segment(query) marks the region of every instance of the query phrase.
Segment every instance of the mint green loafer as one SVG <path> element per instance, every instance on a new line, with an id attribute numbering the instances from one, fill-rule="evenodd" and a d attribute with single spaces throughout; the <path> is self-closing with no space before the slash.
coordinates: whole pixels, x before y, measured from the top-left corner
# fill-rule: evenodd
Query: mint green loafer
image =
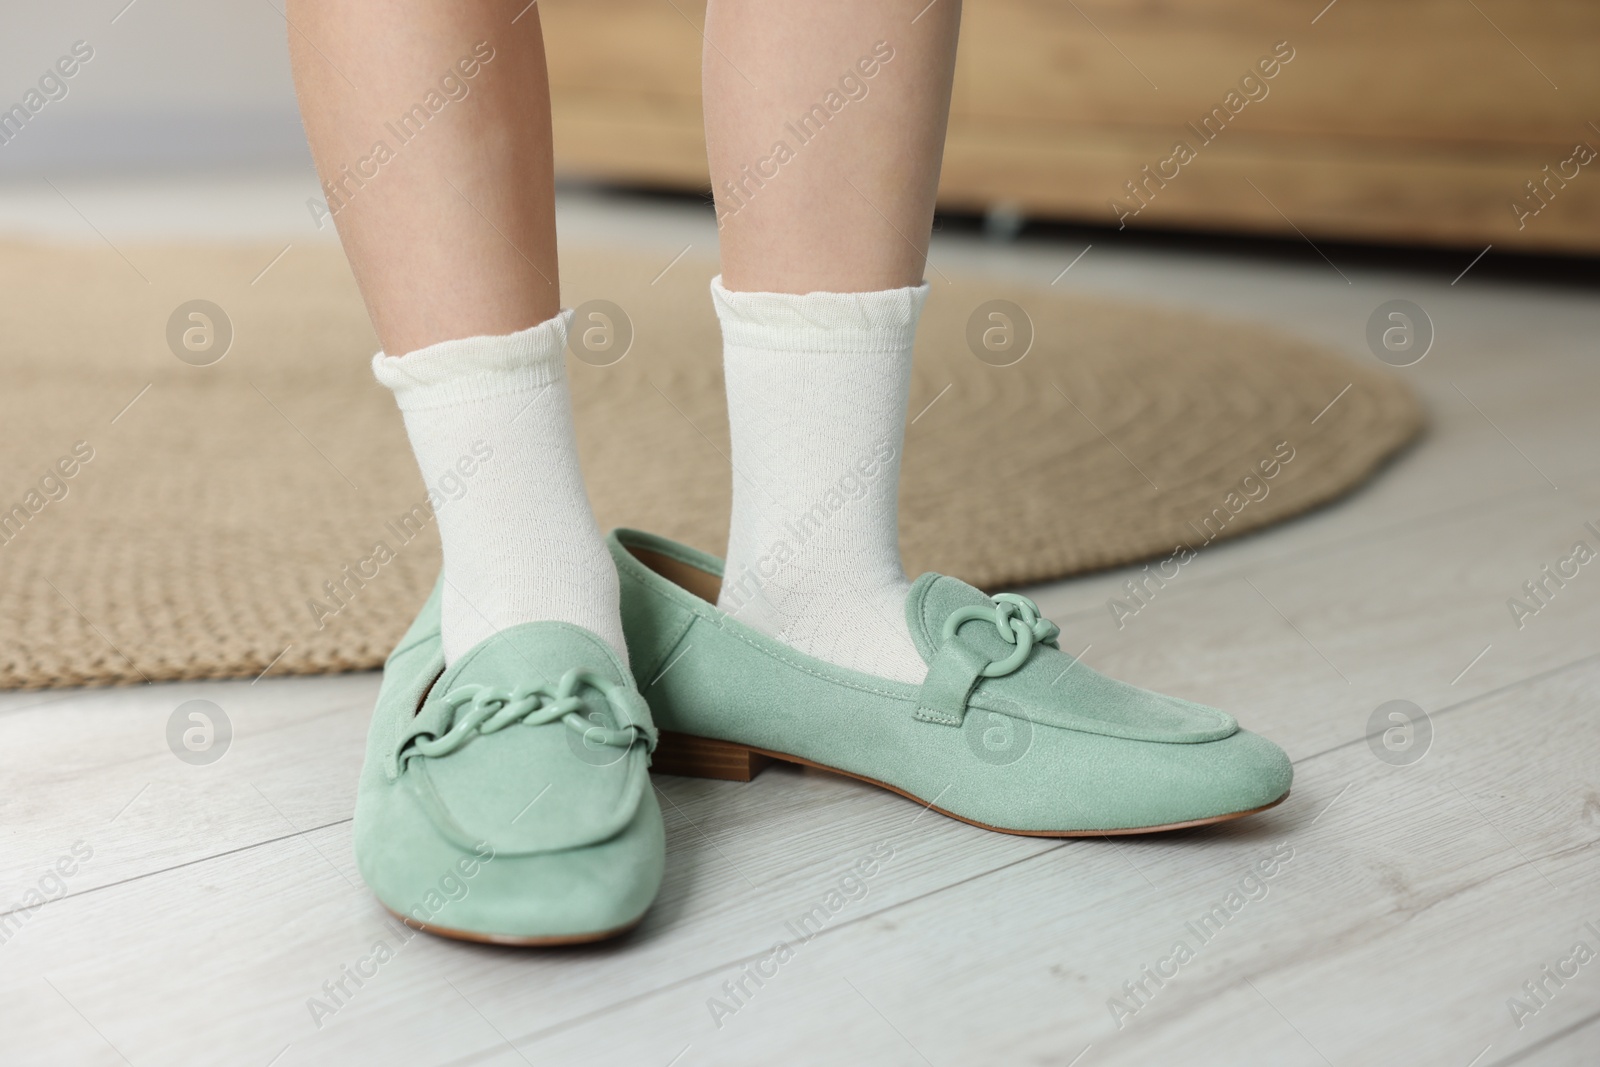
<path id="1" fill-rule="evenodd" d="M 1285 799 L 1293 774 L 1286 753 L 1219 710 L 1139 689 L 1101 675 L 1059 650 L 1056 630 L 1027 598 L 1006 593 L 993 598 L 953 578 L 924 573 L 912 586 L 905 606 L 911 633 L 929 672 L 920 687 L 867 675 L 802 655 L 715 607 L 723 562 L 684 545 L 638 531 L 616 530 L 608 539 L 621 576 L 623 620 L 631 659 L 662 733 L 656 771 L 748 781 L 770 759 L 806 764 L 882 785 L 954 818 L 998 831 L 1043 837 L 1138 833 L 1208 824 L 1253 814 Z"/>
<path id="2" fill-rule="evenodd" d="M 505 944 L 550 945 L 593 941 L 623 932 L 641 919 L 659 888 L 664 865 L 664 830 L 647 770 L 657 731 L 627 667 L 598 635 L 567 623 L 541 622 L 514 626 L 478 644 L 446 671 L 440 641 L 438 587 L 387 662 L 359 783 L 353 847 L 361 874 L 383 904 L 409 925 L 449 937 Z"/>

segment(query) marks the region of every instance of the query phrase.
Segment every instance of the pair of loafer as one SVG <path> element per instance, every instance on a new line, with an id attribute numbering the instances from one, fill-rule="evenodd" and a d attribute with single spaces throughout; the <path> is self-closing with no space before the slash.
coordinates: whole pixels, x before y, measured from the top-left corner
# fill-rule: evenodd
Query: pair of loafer
<path id="1" fill-rule="evenodd" d="M 813 765 L 876 783 L 953 818 L 1006 833 L 1056 837 L 1140 833 L 1220 822 L 1269 808 L 1287 796 L 1293 772 L 1283 751 L 1216 709 L 1139 689 L 1100 675 L 1058 648 L 1057 630 L 1025 596 L 986 594 L 953 578 L 926 573 L 913 584 L 905 606 L 912 637 L 929 670 L 923 684 L 911 685 L 842 668 L 799 653 L 716 608 L 722 561 L 666 538 L 620 529 L 608 538 L 621 580 L 623 621 L 632 671 L 599 636 L 563 622 L 528 623 L 499 632 L 444 669 L 437 588 L 387 662 L 358 793 L 354 838 L 360 872 L 384 905 L 410 925 L 449 936 L 507 944 L 566 945 L 618 935 L 641 920 L 658 890 L 664 867 L 664 831 L 648 770 L 747 781 L 773 760 Z"/>

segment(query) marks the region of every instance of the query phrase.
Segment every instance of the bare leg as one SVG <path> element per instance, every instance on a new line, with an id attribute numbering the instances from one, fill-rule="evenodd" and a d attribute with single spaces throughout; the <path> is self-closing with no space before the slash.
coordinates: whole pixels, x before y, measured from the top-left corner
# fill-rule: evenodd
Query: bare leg
<path id="1" fill-rule="evenodd" d="M 289 0 L 291 60 L 305 126 L 336 224 L 380 340 L 389 354 L 404 354 L 450 338 L 506 334 L 548 320 L 559 310 L 548 85 L 538 10 L 534 7 L 512 23 L 519 5 L 498 0 L 410 0 L 398 5 L 370 0 Z M 373 158 L 380 141 L 391 156 L 385 163 Z M 420 123 L 413 107 L 423 103 Z"/>
<path id="2" fill-rule="evenodd" d="M 720 218 L 723 282 L 730 290 L 799 293 L 814 291 L 857 292 L 916 285 L 922 280 L 949 108 L 960 13 L 960 0 L 874 0 L 817 0 L 807 5 L 754 0 L 711 0 L 707 13 L 703 74 L 709 163 Z M 768 162 L 778 141 L 789 145 L 793 159 Z M 826 123 L 812 109 L 820 103 Z"/>

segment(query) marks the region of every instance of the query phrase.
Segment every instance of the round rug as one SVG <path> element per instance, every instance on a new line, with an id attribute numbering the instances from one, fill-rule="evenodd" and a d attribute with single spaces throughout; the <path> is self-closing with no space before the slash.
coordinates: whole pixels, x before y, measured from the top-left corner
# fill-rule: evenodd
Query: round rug
<path id="1" fill-rule="evenodd" d="M 67 247 L 0 246 L 0 421 L 0 689 L 337 671 L 378 667 L 434 583 L 439 553 L 430 504 L 464 488 L 422 485 L 391 398 L 369 375 L 375 341 L 347 266 L 336 246 Z M 933 568 L 992 590 L 1190 550 L 1285 519 L 1350 490 L 1420 430 L 1422 411 L 1408 389 L 1388 373 L 1270 330 L 1186 313 L 936 275 L 919 334 L 902 483 L 901 540 L 909 574 Z M 646 528 L 721 554 L 731 485 L 717 327 L 706 288 L 714 263 L 581 248 L 562 255 L 564 298 L 583 312 L 569 362 L 584 467 L 600 524 Z"/>

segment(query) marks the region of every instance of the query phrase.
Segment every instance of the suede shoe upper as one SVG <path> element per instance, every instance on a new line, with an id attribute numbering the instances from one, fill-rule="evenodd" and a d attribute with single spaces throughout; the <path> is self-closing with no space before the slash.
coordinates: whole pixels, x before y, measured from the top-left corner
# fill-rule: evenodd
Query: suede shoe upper
<path id="1" fill-rule="evenodd" d="M 958 580 L 929 573 L 916 580 L 906 600 L 907 620 L 928 672 L 920 686 L 847 669 L 802 654 L 714 606 L 722 561 L 681 544 L 639 531 L 618 530 L 608 540 L 621 577 L 624 629 L 645 696 L 661 729 L 787 755 L 884 784 L 972 822 L 1018 833 L 1056 834 L 1157 828 L 1228 817 L 1271 805 L 1288 793 L 1293 769 L 1282 750 L 1217 709 L 1143 690 L 1101 675 L 1059 649 L 1058 632 L 1027 598 L 1006 594 L 992 598 Z"/>

